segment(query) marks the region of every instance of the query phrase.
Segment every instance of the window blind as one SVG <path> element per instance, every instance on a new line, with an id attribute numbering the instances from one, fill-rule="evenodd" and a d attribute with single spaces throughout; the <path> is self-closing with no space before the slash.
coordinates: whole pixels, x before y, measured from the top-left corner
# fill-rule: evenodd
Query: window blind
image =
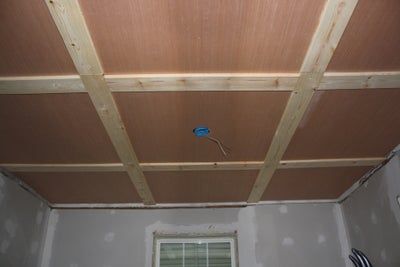
<path id="1" fill-rule="evenodd" d="M 174 243 L 168 242 L 164 243 L 160 243 L 159 260 L 159 267 L 232 267 L 232 250 L 230 242 L 215 242 L 200 241 L 196 242 L 188 242 Z"/>

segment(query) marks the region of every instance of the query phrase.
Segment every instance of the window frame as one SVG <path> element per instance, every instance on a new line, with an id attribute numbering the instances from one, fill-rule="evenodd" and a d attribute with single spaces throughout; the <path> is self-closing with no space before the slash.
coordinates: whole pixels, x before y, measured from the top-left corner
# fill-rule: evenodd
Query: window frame
<path id="1" fill-rule="evenodd" d="M 166 234 L 154 233 L 153 246 L 153 267 L 160 267 L 160 251 L 161 243 L 196 243 L 200 242 L 209 243 L 219 243 L 223 242 L 230 243 L 231 251 L 231 267 L 239 267 L 238 254 L 237 236 L 236 232 L 234 233 L 210 234 Z"/>

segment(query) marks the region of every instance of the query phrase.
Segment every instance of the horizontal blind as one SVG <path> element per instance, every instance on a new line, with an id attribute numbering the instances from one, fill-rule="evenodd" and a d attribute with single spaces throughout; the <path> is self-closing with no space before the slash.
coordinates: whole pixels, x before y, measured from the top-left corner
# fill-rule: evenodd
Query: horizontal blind
<path id="1" fill-rule="evenodd" d="M 231 264 L 232 259 L 231 250 L 231 244 L 228 242 L 211 242 L 207 243 L 201 242 L 196 243 L 160 243 L 160 267 L 233 267 Z"/>

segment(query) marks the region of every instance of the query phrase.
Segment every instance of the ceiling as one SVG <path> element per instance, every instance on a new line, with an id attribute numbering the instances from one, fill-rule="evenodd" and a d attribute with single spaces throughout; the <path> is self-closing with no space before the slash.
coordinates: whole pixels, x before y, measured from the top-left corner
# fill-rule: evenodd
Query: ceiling
<path id="1" fill-rule="evenodd" d="M 92 95 L 82 89 L 74 91 L 66 85 L 58 91 L 20 91 L 5 81 L 64 79 L 79 79 L 80 72 L 71 58 L 68 46 L 44 0 L 19 1 L 3 0 L 0 4 L 0 146 L 0 165 L 12 172 L 51 203 L 141 203 L 143 198 L 138 193 L 118 147 Z M 143 77 L 171 77 L 166 75 L 201 77 L 221 73 L 231 76 L 288 76 L 295 83 L 302 70 L 302 65 L 326 4 L 326 0 L 200 0 L 80 0 L 79 4 L 106 79 L 138 76 Z M 340 72 L 347 82 L 357 75 L 366 76 L 366 83 L 354 87 L 332 82 L 329 89 L 316 90 L 299 119 L 278 160 L 282 165 L 272 172 L 272 177 L 260 196 L 261 201 L 336 199 L 390 152 L 400 141 L 400 2 L 396 0 L 359 0 L 326 68 L 327 73 Z M 145 91 L 146 84 L 139 84 L 143 90 L 112 91 L 111 95 L 121 119 L 121 129 L 126 135 L 140 164 L 211 164 L 208 168 L 192 170 L 177 166 L 174 170 L 143 168 L 145 180 L 156 203 L 247 202 L 261 169 L 271 167 L 264 160 L 272 144 L 279 144 L 280 128 L 295 87 L 291 83 L 282 90 L 253 90 L 242 86 L 239 90 L 227 90 L 224 83 L 214 90 L 212 85 L 197 90 L 161 90 Z M 204 124 L 232 150 L 226 159 L 214 143 L 194 136 L 191 129 Z M 286 168 L 283 161 L 291 165 L 305 160 L 350 162 L 336 166 L 326 163 Z M 241 164 L 239 168 L 218 168 L 222 164 Z M 378 82 L 369 87 L 368 80 L 376 76 Z M 383 86 L 386 74 L 391 81 L 391 86 Z M 176 87 L 181 80 L 177 79 L 172 82 Z M 51 87 L 61 88 L 52 82 Z M 275 87 L 283 86 L 276 81 Z"/>

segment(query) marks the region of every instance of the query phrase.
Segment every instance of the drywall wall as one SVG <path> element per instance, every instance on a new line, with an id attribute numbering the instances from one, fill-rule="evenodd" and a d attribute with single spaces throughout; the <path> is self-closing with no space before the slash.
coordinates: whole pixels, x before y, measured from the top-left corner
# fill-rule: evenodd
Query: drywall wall
<path id="1" fill-rule="evenodd" d="M 348 250 L 346 237 L 342 235 L 344 226 L 343 222 L 337 218 L 341 208 L 335 204 L 293 204 L 289 205 L 270 205 L 241 208 L 199 209 L 130 210 L 55 210 L 51 212 L 42 267 L 54 266 L 61 267 L 98 267 L 132 267 L 139 266 L 148 267 L 152 266 L 153 232 L 170 233 L 230 233 L 237 230 L 238 236 L 239 258 L 240 266 L 263 267 L 287 267 L 291 266 L 302 267 L 318 266 L 331 267 L 345 266 L 345 260 Z"/>
<path id="2" fill-rule="evenodd" d="M 32 267 L 39 266 L 40 259 L 42 254 L 42 245 L 47 223 L 47 217 L 49 213 L 48 206 L 29 192 L 21 188 L 19 184 L 4 173 L 0 172 L 0 266 L 14 267 Z"/>
<path id="3" fill-rule="evenodd" d="M 383 167 L 370 177 L 370 179 L 344 201 L 342 207 L 351 246 L 359 249 L 366 253 L 374 266 L 387 267 L 400 266 L 400 206 L 397 202 L 396 198 L 400 195 L 400 154 L 398 151 L 395 156 Z"/>

